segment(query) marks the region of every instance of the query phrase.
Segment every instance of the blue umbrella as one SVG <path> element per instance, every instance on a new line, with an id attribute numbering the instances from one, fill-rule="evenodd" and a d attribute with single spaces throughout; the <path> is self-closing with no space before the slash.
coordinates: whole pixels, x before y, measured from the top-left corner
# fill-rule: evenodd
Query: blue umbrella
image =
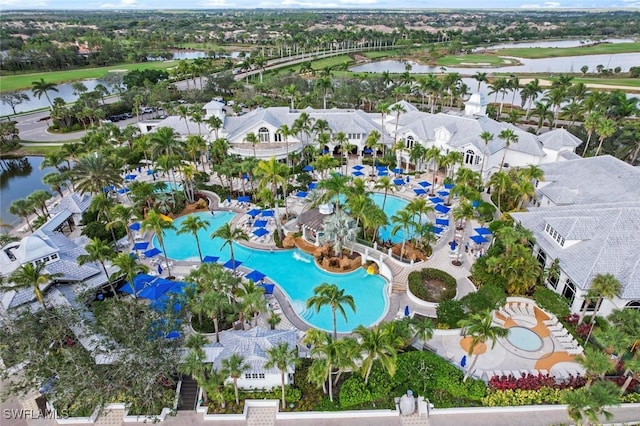
<path id="1" fill-rule="evenodd" d="M 436 204 L 434 208 L 434 210 L 435 210 L 440 213 L 447 214 L 451 209 L 447 207 L 442 204 Z"/>
<path id="2" fill-rule="evenodd" d="M 257 228 L 257 229 L 253 231 L 253 234 L 259 237 L 263 236 L 269 233 L 269 231 L 264 228 L 260 227 L 262 228 Z"/>
<path id="3" fill-rule="evenodd" d="M 445 202 L 444 201 L 442 198 L 438 197 L 430 197 L 429 199 L 433 204 L 437 204 Z"/>
<path id="4" fill-rule="evenodd" d="M 273 217 L 274 215 L 274 211 L 272 210 L 263 210 L 261 214 L 262 217 Z"/>
<path id="5" fill-rule="evenodd" d="M 157 269 L 158 274 L 162 274 L 163 273 L 163 269 L 160 264 L 159 266 L 158 264 Z"/>
<path id="6" fill-rule="evenodd" d="M 393 171 L 394 173 L 399 174 L 403 173 L 403 169 L 401 168 L 394 168 Z"/>
<path id="7" fill-rule="evenodd" d="M 450 183 L 446 183 L 445 185 L 444 183 L 444 188 L 446 189 L 450 189 L 454 188 L 455 185 Z"/>
<path id="8" fill-rule="evenodd" d="M 392 182 L 396 185 L 404 185 L 405 183 L 404 179 L 396 179 Z"/>
<path id="9" fill-rule="evenodd" d="M 489 235 L 493 233 L 489 230 L 490 229 L 483 227 L 479 227 L 481 228 L 474 228 L 474 230 L 477 234 L 482 235 Z"/>
<path id="10" fill-rule="evenodd" d="M 376 169 L 379 171 L 387 171 L 387 166 L 376 166 Z"/>
<path id="11" fill-rule="evenodd" d="M 249 215 L 253 217 L 254 217 L 261 213 L 261 210 L 259 209 L 253 209 L 246 213 Z"/>
<path id="12" fill-rule="evenodd" d="M 365 167 L 361 165 L 356 165 L 352 167 L 353 169 L 357 170 L 361 170 Z"/>
<path id="13" fill-rule="evenodd" d="M 314 167 L 310 165 L 306 165 L 308 166 L 303 167 L 303 171 L 313 171 L 314 169 Z"/>
<path id="14" fill-rule="evenodd" d="M 136 294 L 148 285 L 158 278 L 145 274 L 140 274 L 133 278 L 133 286 L 128 282 L 123 285 L 120 289 L 120 291 L 130 294 Z"/>
<path id="15" fill-rule="evenodd" d="M 249 202 L 251 201 L 251 197 L 249 196 L 240 196 L 239 198 L 238 196 L 238 201 L 241 202 Z"/>
<path id="16" fill-rule="evenodd" d="M 443 229 L 443 228 L 435 226 L 431 226 L 430 231 L 436 234 L 438 234 L 442 233 Z"/>
<path id="17" fill-rule="evenodd" d="M 364 173 L 360 171 L 355 171 L 351 174 L 353 174 L 353 176 L 358 176 L 356 177 L 364 176 Z"/>
<path id="18" fill-rule="evenodd" d="M 424 189 L 420 188 L 416 188 L 418 189 L 414 189 L 415 194 L 418 195 L 423 195 L 427 193 Z"/>
<path id="19" fill-rule="evenodd" d="M 312 182 L 308 184 L 308 188 L 311 190 L 316 189 L 317 185 L 317 183 L 316 182 Z"/>
<path id="20" fill-rule="evenodd" d="M 455 251 L 456 247 L 457 249 L 458 243 L 454 240 L 449 243 L 449 244 L 452 251 Z"/>
<path id="21" fill-rule="evenodd" d="M 273 294 L 273 292 L 275 285 L 273 284 L 260 284 L 259 286 L 263 287 L 264 289 L 264 293 L 267 294 Z"/>
<path id="22" fill-rule="evenodd" d="M 263 228 L 267 225 L 267 221 L 265 220 L 257 220 L 253 223 L 253 227 L 259 228 Z"/>
<path id="23" fill-rule="evenodd" d="M 428 187 L 432 185 L 430 182 L 424 181 L 420 181 L 422 182 L 418 182 L 418 186 L 419 185 L 423 187 Z"/>
<path id="24" fill-rule="evenodd" d="M 242 175 L 243 180 L 244 179 L 249 179 L 249 178 L 248 174 L 244 173 Z"/>
<path id="25" fill-rule="evenodd" d="M 471 204 L 473 208 L 477 208 L 480 204 L 480 201 L 476 200 L 474 201 L 472 201 Z"/>
<path id="26" fill-rule="evenodd" d="M 378 174 L 378 176 L 388 176 L 388 172 L 386 171 L 379 171 Z"/>
<path id="27" fill-rule="evenodd" d="M 371 154 L 373 152 L 372 149 L 368 148 L 365 148 L 363 151 L 364 154 Z"/>
<path id="28" fill-rule="evenodd" d="M 137 177 L 137 175 L 135 174 L 127 174 L 124 179 L 127 180 L 135 180 Z"/>
<path id="29" fill-rule="evenodd" d="M 155 174 L 156 171 L 154 170 L 148 170 L 146 171 L 147 175 L 150 175 Z"/>
<path id="30" fill-rule="evenodd" d="M 470 238 L 474 243 L 479 244 L 485 243 L 489 241 L 484 236 L 480 235 L 473 235 L 475 236 L 471 236 Z"/>
<path id="31" fill-rule="evenodd" d="M 449 219 L 446 219 L 436 218 L 435 224 L 438 225 L 445 226 L 449 226 Z"/>
<path id="32" fill-rule="evenodd" d="M 404 309 L 404 316 L 407 317 L 411 314 L 410 313 L 409 307 L 407 304 Z"/>
<path id="33" fill-rule="evenodd" d="M 255 282 L 257 282 L 265 278 L 266 276 L 265 274 L 257 270 L 253 270 L 244 277 Z"/>
<path id="34" fill-rule="evenodd" d="M 306 192 L 300 191 L 295 195 L 299 198 L 306 198 L 308 195 L 308 193 Z"/>
<path id="35" fill-rule="evenodd" d="M 125 187 L 125 188 L 118 189 L 117 192 L 120 194 L 124 194 L 131 191 L 130 190 L 130 189 Z"/>
<path id="36" fill-rule="evenodd" d="M 219 259 L 219 257 L 218 256 L 214 256 L 208 255 L 204 257 L 203 260 L 204 263 L 214 263 L 218 261 Z"/>
<path id="37" fill-rule="evenodd" d="M 225 266 L 223 267 L 230 269 L 235 269 L 240 266 L 243 262 L 237 260 L 233 260 L 231 259 L 222 265 Z"/>
<path id="38" fill-rule="evenodd" d="M 139 293 L 139 297 L 151 300 L 156 300 L 170 289 L 175 283 L 174 281 L 164 279 L 160 279 L 153 283 L 153 284 L 146 287 Z"/>
<path id="39" fill-rule="evenodd" d="M 176 339 L 180 337 L 180 333 L 178 331 L 174 330 L 166 334 L 165 338 L 168 339 Z"/>
<path id="40" fill-rule="evenodd" d="M 440 196 L 447 196 L 449 195 L 449 191 L 442 190 L 437 192 Z"/>
<path id="41" fill-rule="evenodd" d="M 138 222 L 136 222 L 129 225 L 129 229 L 136 231 L 140 230 L 141 228 L 141 224 Z"/>
<path id="42" fill-rule="evenodd" d="M 135 243 L 133 248 L 136 250 L 143 250 L 147 248 L 149 244 L 149 242 L 143 241 L 144 242 L 139 242 Z"/>
<path id="43" fill-rule="evenodd" d="M 151 249 L 146 251 L 143 253 L 145 257 L 153 257 L 161 253 L 161 250 L 155 247 Z"/>
<path id="44" fill-rule="evenodd" d="M 138 257 L 136 253 L 132 252 L 131 253 L 130 251 L 129 256 L 134 259 L 138 259 Z"/>
<path id="45" fill-rule="evenodd" d="M 466 365 L 467 361 L 467 357 L 468 356 L 464 355 L 461 360 L 460 365 L 460 366 L 464 368 Z"/>

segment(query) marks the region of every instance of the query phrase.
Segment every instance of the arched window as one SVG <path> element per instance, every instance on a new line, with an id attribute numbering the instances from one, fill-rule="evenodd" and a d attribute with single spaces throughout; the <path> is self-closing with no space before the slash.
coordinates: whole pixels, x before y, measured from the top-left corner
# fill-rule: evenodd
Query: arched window
<path id="1" fill-rule="evenodd" d="M 263 127 L 258 130 L 258 137 L 260 142 L 262 143 L 269 142 L 270 140 L 269 130 L 265 127 Z"/>
<path id="2" fill-rule="evenodd" d="M 415 141 L 416 140 L 412 137 L 414 136 L 409 136 L 406 138 L 406 142 L 405 144 L 406 148 L 410 149 L 413 148 Z"/>
<path id="3" fill-rule="evenodd" d="M 633 309 L 640 310 L 640 300 L 635 300 L 630 302 L 625 305 L 625 309 Z"/>
<path id="4" fill-rule="evenodd" d="M 475 154 L 473 150 L 467 150 L 465 154 L 464 163 L 470 165 L 474 164 L 475 162 Z"/>
<path id="5" fill-rule="evenodd" d="M 572 304 L 574 300 L 575 296 L 575 284 L 573 283 L 568 279 L 567 278 L 562 294 L 569 302 L 569 304 Z"/>

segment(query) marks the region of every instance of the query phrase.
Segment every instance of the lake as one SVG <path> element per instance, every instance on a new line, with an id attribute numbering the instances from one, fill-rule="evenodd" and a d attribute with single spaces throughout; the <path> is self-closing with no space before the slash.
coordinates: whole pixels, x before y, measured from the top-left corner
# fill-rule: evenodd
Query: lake
<path id="1" fill-rule="evenodd" d="M 575 73 L 580 72 L 581 67 L 585 65 L 589 67 L 589 72 L 595 72 L 597 65 L 602 65 L 606 68 L 620 67 L 623 72 L 627 71 L 633 66 L 640 64 L 640 53 L 634 53 L 591 55 L 551 58 L 535 59 L 514 58 L 522 64 L 500 67 L 445 67 L 446 72 L 456 72 L 462 75 L 472 75 L 477 72 L 494 73 L 545 73 L 549 74 L 564 73 Z M 373 62 L 353 67 L 349 70 L 356 72 L 373 72 L 378 73 L 386 71 L 393 73 L 404 73 L 407 62 L 412 66 L 411 73 L 442 73 L 441 67 L 420 64 L 411 61 L 383 60 L 384 61 Z"/>
<path id="2" fill-rule="evenodd" d="M 42 189 L 51 191 L 51 188 L 41 182 L 42 177 L 49 173 L 57 171 L 55 168 L 50 167 L 40 170 L 40 165 L 43 161 L 43 157 L 29 156 L 16 158 L 0 158 L 0 217 L 4 223 L 15 225 L 20 222 L 20 218 L 9 214 L 8 210 L 11 203 L 18 199 L 25 198 L 33 192 Z"/>
<path id="3" fill-rule="evenodd" d="M 480 52 L 488 50 L 496 50 L 512 48 L 545 48 L 549 47 L 566 48 L 592 45 L 598 43 L 610 43 L 614 44 L 623 43 L 631 43 L 636 40 L 630 39 L 615 39 L 593 40 L 586 39 L 581 40 L 577 39 L 573 39 L 569 40 L 538 41 L 528 42 L 505 43 L 482 47 L 474 48 L 472 52 Z"/>

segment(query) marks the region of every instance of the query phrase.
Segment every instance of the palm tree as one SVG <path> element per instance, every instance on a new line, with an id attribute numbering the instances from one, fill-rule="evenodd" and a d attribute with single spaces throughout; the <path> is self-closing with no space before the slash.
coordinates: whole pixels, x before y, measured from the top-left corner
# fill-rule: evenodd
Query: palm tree
<path id="1" fill-rule="evenodd" d="M 472 77 L 473 79 L 477 81 L 478 85 L 477 86 L 477 92 L 481 91 L 480 90 L 480 87 L 482 82 L 487 82 L 487 73 L 485 72 L 476 72 Z"/>
<path id="2" fill-rule="evenodd" d="M 163 254 L 166 260 L 168 258 L 164 242 L 164 236 L 166 231 L 170 229 L 175 230 L 172 220 L 167 220 L 167 217 L 158 213 L 154 209 L 148 212 L 146 219 L 143 220 L 141 224 L 144 231 L 151 231 L 155 232 L 157 238 L 162 248 Z M 171 273 L 169 262 L 167 262 L 167 270 L 170 277 Z"/>
<path id="3" fill-rule="evenodd" d="M 285 143 L 286 151 L 286 160 L 288 163 L 289 159 L 289 145 L 288 140 L 289 136 L 293 136 L 298 132 L 287 125 L 283 123 L 277 131 L 283 138 Z"/>
<path id="4" fill-rule="evenodd" d="M 615 121 L 608 119 L 600 120 L 596 126 L 596 132 L 599 137 L 599 144 L 597 149 L 594 156 L 598 156 L 602 146 L 604 140 L 611 136 L 615 135 L 617 128 Z"/>
<path id="5" fill-rule="evenodd" d="M 640 377 L 640 358 L 632 358 L 624 361 L 624 366 L 627 371 L 627 377 L 620 390 L 620 394 L 622 395 L 626 392 L 633 379 L 638 380 Z"/>
<path id="6" fill-rule="evenodd" d="M 27 197 L 27 201 L 31 203 L 34 208 L 39 208 L 42 214 L 42 218 L 47 218 L 49 214 L 46 202 L 52 197 L 51 193 L 45 190 L 36 190 Z"/>
<path id="7" fill-rule="evenodd" d="M 345 289 L 339 289 L 336 284 L 323 283 L 315 287 L 313 291 L 314 295 L 307 300 L 306 304 L 307 308 L 314 308 L 317 314 L 323 306 L 330 306 L 332 311 L 333 325 L 333 331 L 334 339 L 337 339 L 337 327 L 336 312 L 339 311 L 347 322 L 348 321 L 344 305 L 348 306 L 355 312 L 356 308 L 353 296 L 344 294 Z"/>
<path id="8" fill-rule="evenodd" d="M 322 202 L 333 202 L 335 199 L 336 205 L 336 213 L 340 211 L 340 205 L 341 203 L 340 196 L 346 193 L 349 180 L 351 179 L 347 176 L 338 174 L 331 174 L 330 178 L 322 181 L 318 183 L 317 188 L 325 191 L 321 199 Z"/>
<path id="9" fill-rule="evenodd" d="M 458 206 L 454 208 L 452 213 L 454 220 L 464 222 L 471 220 L 474 216 L 475 210 L 471 204 L 467 201 L 462 201 Z M 460 260 L 462 250 L 459 249 L 457 258 L 454 264 L 458 266 L 462 264 Z M 466 227 L 467 226 L 463 227 L 462 236 L 460 241 L 464 241 Z"/>
<path id="10" fill-rule="evenodd" d="M 301 360 L 298 357 L 298 352 L 296 346 L 290 349 L 289 344 L 285 342 L 282 342 L 270 348 L 266 352 L 268 360 L 264 367 L 265 369 L 278 368 L 281 374 L 281 396 L 282 408 L 284 409 L 286 405 L 285 398 L 285 373 L 292 367 L 294 367 L 299 364 Z"/>
<path id="11" fill-rule="evenodd" d="M 248 143 L 251 143 L 253 151 L 253 155 L 255 159 L 256 157 L 256 145 L 260 143 L 260 141 L 256 134 L 254 132 L 250 132 L 245 135 L 244 141 Z"/>
<path id="12" fill-rule="evenodd" d="M 394 236 L 401 230 L 403 230 L 403 240 L 400 255 L 400 260 L 402 261 L 405 249 L 406 242 L 409 238 L 409 235 L 411 227 L 415 227 L 416 223 L 413 219 L 413 212 L 405 208 L 405 209 L 398 210 L 395 214 L 391 216 L 391 222 L 395 224 L 391 231 L 391 235 Z"/>
<path id="13" fill-rule="evenodd" d="M 51 274 L 44 272 L 46 264 L 44 263 L 37 263 L 35 267 L 32 263 L 27 263 L 22 265 L 9 276 L 8 280 L 14 284 L 12 287 L 13 289 L 32 288 L 34 292 L 36 299 L 41 303 L 43 308 L 46 309 L 44 294 L 40 286 L 50 282 L 56 278 L 62 276 L 62 274 Z"/>
<path id="14" fill-rule="evenodd" d="M 237 380 L 241 377 L 244 372 L 251 369 L 250 365 L 245 362 L 244 358 L 241 355 L 233 353 L 228 359 L 223 359 L 221 363 L 222 369 L 223 374 L 230 377 L 233 380 L 235 393 L 235 398 L 236 404 L 239 404 L 239 400 Z"/>
<path id="15" fill-rule="evenodd" d="M 500 170 L 503 170 L 504 164 L 506 157 L 507 151 L 512 143 L 517 143 L 519 138 L 513 129 L 504 129 L 499 133 L 498 137 L 505 141 L 505 146 L 503 156 L 501 161 Z"/>
<path id="16" fill-rule="evenodd" d="M 602 116 L 597 112 L 595 111 L 588 114 L 583 122 L 583 126 L 587 133 L 587 140 L 585 143 L 584 149 L 582 155 L 584 157 L 588 149 L 591 138 L 593 134 L 596 130 L 599 122 L 602 120 Z"/>
<path id="17" fill-rule="evenodd" d="M 590 387 L 594 380 L 599 378 L 603 378 L 607 371 L 612 368 L 612 365 L 610 357 L 607 353 L 595 349 L 591 347 L 586 347 L 585 351 L 581 356 L 576 358 L 575 361 L 582 366 L 583 366 L 586 371 L 587 380 L 584 387 Z"/>
<path id="18" fill-rule="evenodd" d="M 613 414 L 605 410 L 606 407 L 620 404 L 620 399 L 616 385 L 608 381 L 600 381 L 589 388 L 585 387 L 568 392 L 564 394 L 564 401 L 567 405 L 568 414 L 571 419 L 575 421 L 578 426 L 589 426 L 592 422 L 599 424 L 599 418 L 602 414 L 607 420 L 612 418 Z"/>
<path id="19" fill-rule="evenodd" d="M 184 234 L 189 233 L 193 235 L 195 239 L 199 255 L 200 261 L 201 263 L 203 258 L 201 250 L 198 234 L 199 231 L 207 228 L 210 224 L 210 222 L 201 218 L 201 217 L 193 215 L 189 215 L 181 224 L 180 228 L 177 232 L 177 234 Z"/>
<path id="20" fill-rule="evenodd" d="M 29 215 L 35 211 L 31 202 L 25 199 L 17 199 L 12 202 L 9 207 L 8 212 L 13 215 L 22 217 L 25 221 L 31 232 L 35 231 L 29 221 Z"/>
<path id="21" fill-rule="evenodd" d="M 330 76 L 324 76 L 317 79 L 315 83 L 316 88 L 322 91 L 323 95 L 323 109 L 327 110 L 327 97 L 328 93 L 333 87 L 333 82 Z"/>
<path id="22" fill-rule="evenodd" d="M 48 95 L 48 91 L 58 92 L 56 84 L 52 83 L 44 82 L 46 81 L 42 78 L 38 81 L 34 81 L 30 84 L 32 84 L 32 93 L 39 99 L 44 95 L 51 106 L 53 107 L 51 100 Z"/>
<path id="23" fill-rule="evenodd" d="M 497 191 L 498 197 L 498 203 L 497 207 L 500 212 L 501 210 L 501 199 L 504 192 L 509 188 L 511 184 L 511 180 L 508 175 L 508 174 L 502 171 L 499 171 L 491 176 L 488 183 L 491 186 Z"/>
<path id="24" fill-rule="evenodd" d="M 228 296 L 219 291 L 208 291 L 195 299 L 192 303 L 191 310 L 201 318 L 202 315 L 206 316 L 210 316 L 213 322 L 215 335 L 216 335 L 216 343 L 219 343 L 219 319 L 223 316 L 225 311 L 230 305 Z"/>
<path id="25" fill-rule="evenodd" d="M 399 117 L 401 113 L 405 113 L 406 109 L 399 103 L 395 104 L 389 108 L 389 112 L 395 112 L 396 114 L 396 120 L 394 134 L 394 144 L 397 140 L 397 132 L 399 121 Z"/>
<path id="26" fill-rule="evenodd" d="M 333 338 L 331 334 L 317 329 L 312 329 L 307 332 L 304 342 L 311 345 L 311 356 L 320 355 L 319 359 L 314 360 L 309 372 L 309 380 L 323 386 L 324 391 L 324 383 L 328 382 L 328 391 L 330 400 L 333 401 L 333 382 L 331 378 L 334 366 L 338 362 L 339 356 L 338 351 L 340 348 L 337 341 Z"/>
<path id="27" fill-rule="evenodd" d="M 494 139 L 494 135 L 490 132 L 488 131 L 484 131 L 478 136 L 483 140 L 484 144 L 483 151 L 483 156 L 481 166 L 480 176 L 482 180 L 483 183 L 484 181 L 484 168 L 485 162 L 487 155 L 487 150 L 489 142 L 490 142 Z"/>
<path id="28" fill-rule="evenodd" d="M 399 344 L 398 340 L 402 340 L 399 336 L 389 333 L 389 329 L 380 324 L 376 324 L 373 328 L 370 329 L 360 325 L 353 331 L 360 336 L 360 351 L 366 353 L 361 367 L 364 374 L 365 385 L 367 384 L 372 367 L 375 360 L 379 360 L 382 365 L 391 377 L 395 374 L 397 356 L 396 345 Z"/>
<path id="29" fill-rule="evenodd" d="M 88 193 L 95 194 L 102 193 L 106 199 L 107 193 L 103 190 L 112 186 L 119 186 L 123 180 L 119 170 L 115 170 L 112 160 L 101 153 L 96 153 L 83 156 L 76 163 L 73 170 L 73 175 L 77 182 L 76 186 L 76 190 L 83 194 Z"/>
<path id="30" fill-rule="evenodd" d="M 480 344 L 485 344 L 490 341 L 492 350 L 498 338 L 507 336 L 508 330 L 504 328 L 494 325 L 492 315 L 490 309 L 484 312 L 471 314 L 468 318 L 459 321 L 459 326 L 465 329 L 465 335 L 471 337 L 471 342 L 468 351 L 469 356 L 473 355 L 475 348 Z M 463 381 L 467 380 L 473 371 L 479 357 L 480 353 L 475 356 L 464 377 Z"/>
<path id="31" fill-rule="evenodd" d="M 381 135 L 379 131 L 375 130 L 372 130 L 367 137 L 365 141 L 365 147 L 371 149 L 373 152 L 373 161 L 371 167 L 371 175 L 375 174 L 374 173 L 374 167 L 377 163 L 377 154 L 378 150 L 382 148 L 382 144 L 380 142 Z"/>
<path id="32" fill-rule="evenodd" d="M 119 272 L 113 274 L 112 276 L 117 274 L 124 277 L 127 282 L 132 283 L 135 277 L 140 274 L 144 274 L 149 272 L 149 267 L 143 264 L 139 263 L 135 257 L 130 255 L 126 253 L 120 253 L 112 259 L 112 265 L 119 267 Z M 134 291 L 133 297 L 137 297 Z"/>
<path id="33" fill-rule="evenodd" d="M 425 161 L 429 161 L 433 162 L 433 170 L 432 187 L 431 185 L 432 190 L 431 195 L 435 195 L 434 190 L 435 192 L 436 180 L 436 175 L 439 167 L 439 163 L 442 159 L 441 151 L 437 146 L 433 146 L 426 150 L 424 157 Z"/>
<path id="34" fill-rule="evenodd" d="M 497 103 L 498 94 L 502 94 L 502 96 L 499 110 L 498 111 L 498 118 L 501 115 L 504 101 L 504 97 L 509 89 L 509 83 L 507 77 L 499 77 L 494 80 L 493 83 L 488 86 L 490 90 L 489 91 L 489 95 L 495 94 L 494 103 Z"/>
<path id="35" fill-rule="evenodd" d="M 391 177 L 387 176 L 381 176 L 374 185 L 374 189 L 384 191 L 384 196 L 383 200 L 382 209 L 384 209 L 386 203 L 387 195 L 389 191 L 394 192 L 396 187 L 393 183 Z"/>
<path id="36" fill-rule="evenodd" d="M 236 268 L 235 256 L 234 258 L 233 241 L 249 241 L 249 236 L 245 232 L 245 231 L 239 228 L 232 228 L 229 223 L 225 223 L 219 228 L 210 235 L 212 239 L 216 238 L 220 238 L 224 240 L 224 244 L 220 247 L 222 248 L 227 245 L 229 246 L 231 260 L 233 265 L 234 272 Z"/>
<path id="37" fill-rule="evenodd" d="M 415 338 L 422 341 L 424 347 L 424 342 L 431 339 L 434 333 L 434 328 L 432 320 L 429 318 L 423 318 L 419 320 L 414 318 L 410 323 L 410 327 L 414 334 L 415 334 Z"/>
<path id="38" fill-rule="evenodd" d="M 77 258 L 78 264 L 81 265 L 88 263 L 98 262 L 101 266 L 107 279 L 108 284 L 114 296 L 117 297 L 116 291 L 111 280 L 106 268 L 105 262 L 111 260 L 114 256 L 114 250 L 109 244 L 96 237 L 91 239 L 89 243 L 85 246 L 86 254 L 79 255 Z"/>
<path id="39" fill-rule="evenodd" d="M 49 186 L 52 190 L 57 192 L 62 198 L 63 196 L 62 188 L 67 185 L 65 177 L 62 174 L 53 172 L 55 173 L 49 173 L 42 177 L 41 181 L 45 184 Z"/>
<path id="40" fill-rule="evenodd" d="M 620 281 L 612 274 L 608 273 L 606 274 L 598 274 L 592 279 L 591 283 L 590 292 L 597 297 L 596 305 L 592 317 L 590 330 L 586 340 L 588 342 L 590 336 L 594 326 L 596 317 L 604 299 L 611 299 L 619 294 L 622 288 Z"/>
<path id="41" fill-rule="evenodd" d="M 537 78 L 528 83 L 524 85 L 524 86 L 521 92 L 521 96 L 522 102 L 521 106 L 524 107 L 527 103 L 527 111 L 525 117 L 527 121 L 529 118 L 532 105 L 536 100 L 540 93 L 542 93 L 542 89 Z"/>

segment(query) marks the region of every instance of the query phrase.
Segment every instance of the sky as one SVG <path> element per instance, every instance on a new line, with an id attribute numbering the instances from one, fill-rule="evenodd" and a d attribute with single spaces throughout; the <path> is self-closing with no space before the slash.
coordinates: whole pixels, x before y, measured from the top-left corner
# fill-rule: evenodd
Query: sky
<path id="1" fill-rule="evenodd" d="M 640 8 L 640 0 L 573 0 L 551 1 L 529 0 L 488 0 L 481 2 L 474 0 L 192 0 L 187 2 L 171 0 L 0 0 L 0 10 L 19 9 L 161 9 L 206 9 L 229 8 L 285 8 L 289 9 L 298 8 L 313 8 L 324 9 L 328 8 L 387 9 L 409 8 L 413 9 L 458 8 L 516 9 L 523 8 L 527 9 L 598 8 Z"/>

